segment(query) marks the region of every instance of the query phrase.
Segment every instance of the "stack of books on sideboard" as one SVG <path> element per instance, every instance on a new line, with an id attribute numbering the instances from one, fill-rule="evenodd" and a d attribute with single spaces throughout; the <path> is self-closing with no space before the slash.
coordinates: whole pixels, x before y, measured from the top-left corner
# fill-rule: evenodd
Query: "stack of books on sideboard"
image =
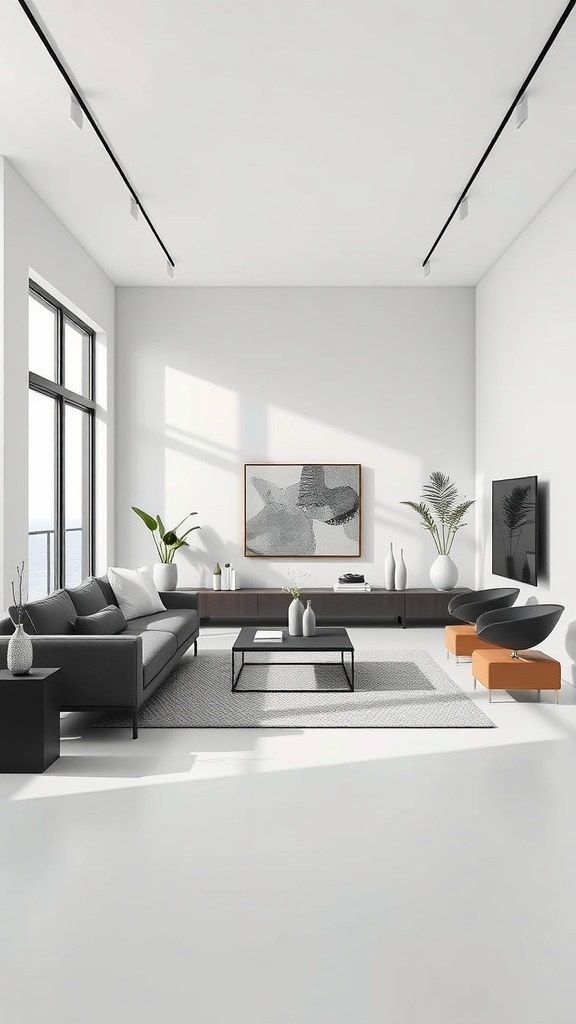
<path id="1" fill-rule="evenodd" d="M 363 574 L 356 574 L 348 573 L 338 578 L 338 582 L 333 586 L 334 592 L 348 592 L 355 593 L 370 592 L 371 586 L 366 582 Z"/>

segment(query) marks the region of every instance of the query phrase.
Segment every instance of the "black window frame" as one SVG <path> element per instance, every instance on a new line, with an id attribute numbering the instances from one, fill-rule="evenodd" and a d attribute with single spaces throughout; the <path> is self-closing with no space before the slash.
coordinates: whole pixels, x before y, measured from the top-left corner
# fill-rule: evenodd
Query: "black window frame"
<path id="1" fill-rule="evenodd" d="M 29 389 L 54 399 L 56 420 L 54 457 L 55 475 L 54 543 L 54 568 L 53 587 L 59 589 L 65 587 L 65 412 L 67 405 L 88 413 L 88 465 L 86 469 L 89 489 L 86 528 L 88 532 L 88 574 L 93 576 L 95 561 L 95 495 L 96 437 L 95 424 L 96 412 L 95 389 L 95 332 L 67 307 L 34 281 L 29 280 L 29 293 L 33 298 L 49 308 L 55 314 L 56 334 L 56 381 L 45 378 L 29 369 Z M 65 325 L 67 321 L 88 337 L 88 398 L 65 387 Z"/>

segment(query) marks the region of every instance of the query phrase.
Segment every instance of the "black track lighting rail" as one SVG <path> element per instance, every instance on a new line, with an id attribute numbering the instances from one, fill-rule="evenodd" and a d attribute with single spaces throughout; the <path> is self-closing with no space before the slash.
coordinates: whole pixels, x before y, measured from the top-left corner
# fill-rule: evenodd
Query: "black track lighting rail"
<path id="1" fill-rule="evenodd" d="M 455 205 L 428 253 L 422 263 L 422 267 L 426 266 L 443 237 L 447 229 L 458 212 L 461 202 L 465 198 L 511 118 L 517 105 L 524 95 L 570 15 L 576 6 L 576 0 L 570 0 L 537 57 L 506 112 L 496 131 L 461 193 Z"/>
<path id="2" fill-rule="evenodd" d="M 139 210 L 161 248 L 169 264 L 174 268 L 175 263 L 144 207 L 138 195 L 91 111 L 85 101 L 47 36 L 33 13 L 24 0 L 18 0 L 19 4 L 53 61 L 82 110 L 123 181 L 128 191 L 138 205 Z"/>

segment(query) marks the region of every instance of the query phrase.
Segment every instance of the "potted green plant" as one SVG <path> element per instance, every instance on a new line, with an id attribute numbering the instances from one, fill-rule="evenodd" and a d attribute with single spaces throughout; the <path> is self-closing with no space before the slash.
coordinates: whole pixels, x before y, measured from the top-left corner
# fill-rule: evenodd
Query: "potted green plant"
<path id="1" fill-rule="evenodd" d="M 178 575 L 178 568 L 174 560 L 174 555 L 179 548 L 188 544 L 186 539 L 191 532 L 200 528 L 200 526 L 193 526 L 179 536 L 176 531 L 192 516 L 197 515 L 197 511 L 189 513 L 172 529 L 166 530 L 159 514 L 155 517 L 132 505 L 132 510 L 138 515 L 152 534 L 158 556 L 158 562 L 154 564 L 153 571 L 154 581 L 159 591 L 176 590 Z"/>
<path id="2" fill-rule="evenodd" d="M 458 569 L 450 555 L 456 534 L 466 523 L 462 521 L 470 507 L 474 504 L 474 500 L 459 500 L 457 488 L 448 475 L 440 471 L 435 471 L 430 474 L 428 483 L 423 486 L 420 501 L 404 501 L 400 503 L 414 509 L 421 519 L 421 524 L 432 536 L 438 555 L 430 570 L 431 583 L 439 591 L 453 590 L 458 580 Z"/>

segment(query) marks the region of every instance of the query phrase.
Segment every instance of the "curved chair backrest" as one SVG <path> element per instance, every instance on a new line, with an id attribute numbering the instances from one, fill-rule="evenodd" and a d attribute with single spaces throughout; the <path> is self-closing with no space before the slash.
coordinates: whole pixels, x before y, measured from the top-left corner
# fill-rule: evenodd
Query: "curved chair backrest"
<path id="1" fill-rule="evenodd" d="M 478 591 L 471 591 L 457 595 L 448 603 L 448 612 L 461 620 L 475 625 L 479 616 L 483 613 L 500 608 L 506 608 L 513 605 L 519 594 L 519 588 L 494 588 Z"/>
<path id="2" fill-rule="evenodd" d="M 490 611 L 480 615 L 476 623 L 476 631 L 479 638 L 507 649 L 515 651 L 529 649 L 546 639 L 556 625 L 564 610 L 564 605 L 534 605 L 524 606 Z"/>

